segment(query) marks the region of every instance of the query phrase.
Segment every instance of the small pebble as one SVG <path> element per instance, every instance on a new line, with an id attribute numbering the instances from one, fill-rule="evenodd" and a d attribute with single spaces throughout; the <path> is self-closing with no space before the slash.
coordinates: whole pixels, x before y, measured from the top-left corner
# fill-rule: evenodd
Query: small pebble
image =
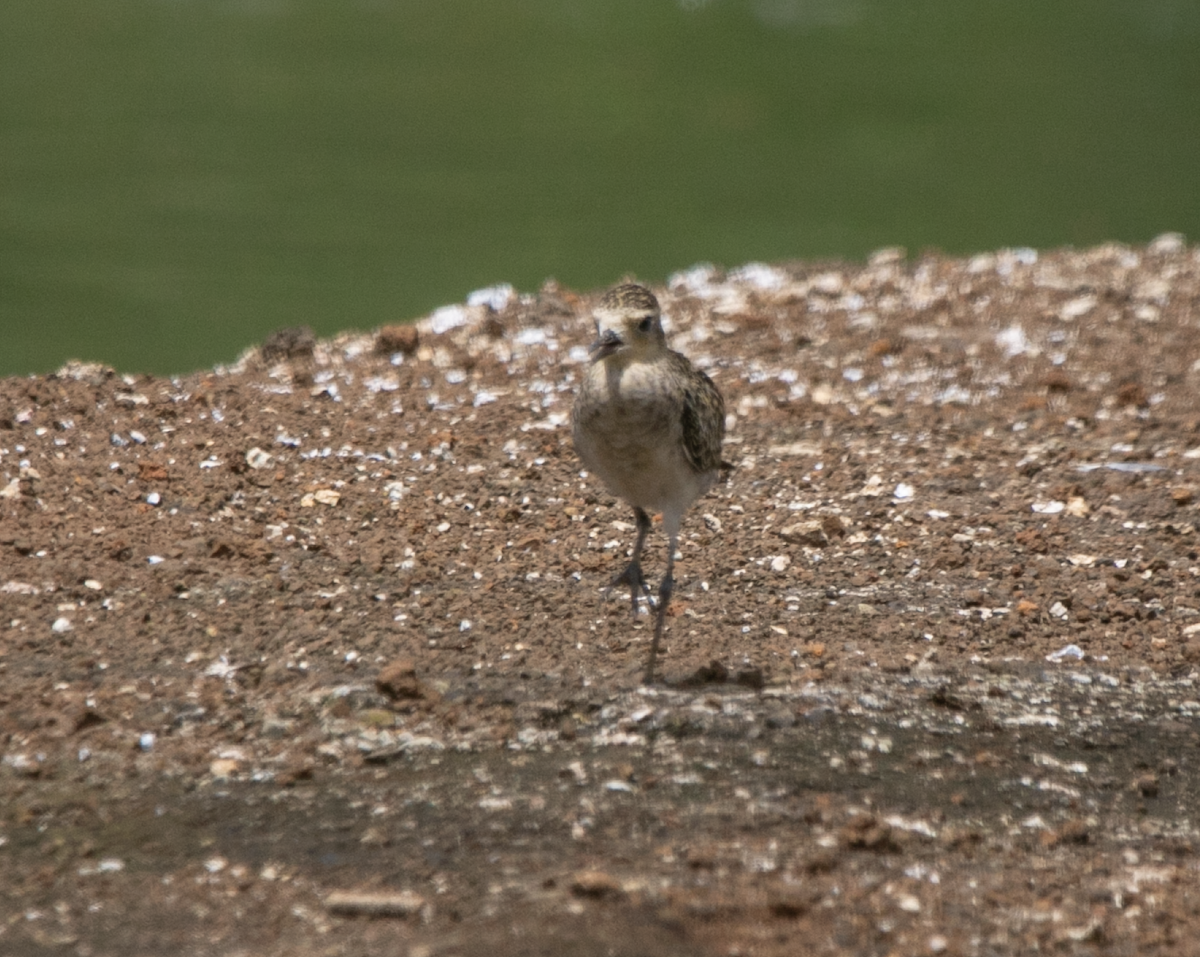
<path id="1" fill-rule="evenodd" d="M 325 898 L 325 906 L 331 913 L 347 916 L 361 916 L 378 918 L 389 917 L 409 917 L 419 914 L 426 905 L 425 898 L 411 891 L 385 892 L 334 891 Z"/>

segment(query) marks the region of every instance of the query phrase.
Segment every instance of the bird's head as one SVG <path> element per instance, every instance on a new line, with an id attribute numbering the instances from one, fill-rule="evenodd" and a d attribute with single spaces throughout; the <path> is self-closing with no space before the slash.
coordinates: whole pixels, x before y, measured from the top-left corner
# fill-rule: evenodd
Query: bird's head
<path id="1" fill-rule="evenodd" d="M 624 351 L 632 358 L 653 353 L 665 347 L 665 338 L 658 301 L 648 289 L 638 284 L 625 284 L 615 287 L 605 294 L 594 312 L 598 337 L 588 350 L 594 362 Z"/>

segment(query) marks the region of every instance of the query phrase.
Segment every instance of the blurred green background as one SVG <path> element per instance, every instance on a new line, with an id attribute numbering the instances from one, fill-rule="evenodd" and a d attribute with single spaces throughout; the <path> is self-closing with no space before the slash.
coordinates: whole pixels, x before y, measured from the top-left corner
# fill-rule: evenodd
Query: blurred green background
<path id="1" fill-rule="evenodd" d="M 3 0 L 0 17 L 0 374 L 50 371 L 68 357 L 103 360 L 125 371 L 182 372 L 227 360 L 277 327 L 305 323 L 325 334 L 412 318 L 495 281 L 534 291 L 548 275 L 579 290 L 600 287 L 629 272 L 653 282 L 703 259 L 730 266 L 757 259 L 861 257 L 882 244 L 962 253 L 1004 246 L 1143 242 L 1168 229 L 1200 239 L 1200 2 L 1193 0 L 162 0 Z"/>

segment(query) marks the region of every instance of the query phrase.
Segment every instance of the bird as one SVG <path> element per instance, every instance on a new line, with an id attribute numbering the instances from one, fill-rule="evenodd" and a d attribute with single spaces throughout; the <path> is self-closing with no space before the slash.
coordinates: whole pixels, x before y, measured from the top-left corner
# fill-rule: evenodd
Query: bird
<path id="1" fill-rule="evenodd" d="M 714 486 L 727 464 L 721 460 L 725 425 L 724 398 L 710 377 L 667 345 L 659 303 L 649 288 L 626 282 L 607 291 L 593 312 L 597 332 L 574 402 L 572 417 L 573 444 L 586 469 L 600 478 L 610 491 L 634 509 L 636 533 L 631 562 L 608 586 L 628 585 L 635 616 L 641 594 L 657 616 L 643 683 L 652 685 L 666 611 L 674 586 L 674 558 L 684 514 L 692 504 Z M 669 544 L 666 570 L 658 591 L 657 609 L 641 567 L 642 550 L 651 526 L 650 512 L 660 512 Z"/>

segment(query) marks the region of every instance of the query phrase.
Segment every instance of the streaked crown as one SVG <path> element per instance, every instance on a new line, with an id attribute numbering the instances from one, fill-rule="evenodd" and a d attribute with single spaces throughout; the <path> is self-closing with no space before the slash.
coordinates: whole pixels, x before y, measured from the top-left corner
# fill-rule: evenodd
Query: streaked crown
<path id="1" fill-rule="evenodd" d="M 598 310 L 644 315 L 658 315 L 661 309 L 656 298 L 650 290 L 639 284 L 626 283 L 614 287 L 605 294 L 599 303 Z"/>

